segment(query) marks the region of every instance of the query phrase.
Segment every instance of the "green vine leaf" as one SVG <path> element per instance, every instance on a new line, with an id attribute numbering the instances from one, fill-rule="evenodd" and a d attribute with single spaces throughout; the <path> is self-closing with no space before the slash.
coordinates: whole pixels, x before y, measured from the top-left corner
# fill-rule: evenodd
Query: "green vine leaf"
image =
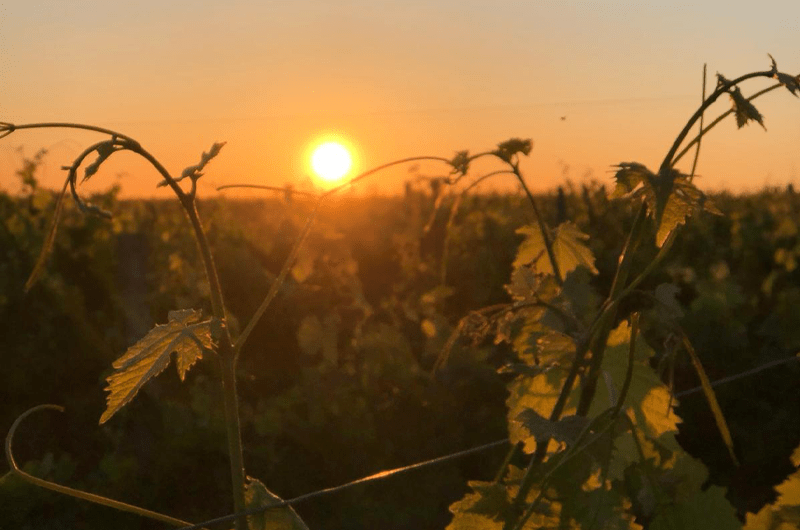
<path id="1" fill-rule="evenodd" d="M 291 506 L 283 506 L 278 508 L 268 509 L 257 514 L 248 516 L 248 522 L 249 530 L 307 530 L 309 529 Z M 246 477 L 245 492 L 246 509 L 255 509 L 271 503 L 278 503 L 283 500 L 273 493 L 259 480 L 248 476 Z"/>
<path id="2" fill-rule="evenodd" d="M 624 196 L 645 200 L 649 214 L 654 220 L 657 228 L 656 243 L 660 248 L 673 231 L 695 212 L 703 210 L 716 214 L 721 214 L 706 195 L 693 184 L 688 176 L 673 168 L 657 175 L 641 164 L 624 162 L 617 165 L 615 196 L 620 197 Z"/>
<path id="3" fill-rule="evenodd" d="M 579 266 L 585 266 L 592 274 L 597 274 L 594 256 L 585 243 L 590 237 L 582 232 L 572 222 L 564 222 L 553 231 L 552 242 L 553 252 L 561 273 L 565 275 Z M 517 233 L 527 236 L 518 249 L 518 253 L 513 265 L 518 268 L 524 265 L 531 264 L 537 272 L 553 274 L 552 265 L 547 255 L 546 248 L 540 227 L 536 225 L 528 225 L 518 229 Z"/>
<path id="4" fill-rule="evenodd" d="M 555 422 L 549 420 L 542 416 L 532 409 L 525 409 L 517 415 L 516 419 L 530 434 L 534 439 L 542 439 L 551 438 L 559 442 L 563 442 L 570 446 L 575 443 L 584 429 L 589 425 L 590 421 L 588 418 L 573 415 L 564 417 Z"/>
<path id="5" fill-rule="evenodd" d="M 792 461 L 797 470 L 794 474 L 790 475 L 786 480 L 775 488 L 778 495 L 777 500 L 773 503 L 765 506 L 756 514 L 747 514 L 745 530 L 781 530 L 785 528 L 800 528 L 800 445 L 793 451 Z"/>
<path id="6" fill-rule="evenodd" d="M 168 318 L 168 323 L 154 327 L 148 334 L 133 345 L 111 365 L 117 370 L 107 378 L 107 406 L 98 423 L 103 424 L 125 405 L 132 400 L 146 382 L 163 371 L 169 364 L 173 351 L 179 378 L 184 381 L 186 373 L 202 356 L 204 351 L 213 348 L 210 332 L 210 320 L 200 322 L 201 311 L 191 310 L 170 311 Z"/>
<path id="7" fill-rule="evenodd" d="M 445 530 L 503 530 L 505 517 L 512 506 L 512 500 L 518 492 L 518 487 L 512 479 L 511 483 L 471 481 L 468 483 L 475 493 L 468 493 L 463 499 L 452 504 L 449 509 L 454 515 L 453 519 Z M 539 530 L 543 528 L 559 528 L 559 519 L 557 511 L 560 506 L 556 503 L 540 502 L 540 507 L 524 525 L 522 530 Z M 533 487 L 526 500 L 531 503 L 539 492 Z M 512 467 L 514 475 L 521 475 L 521 471 Z"/>
<path id="8" fill-rule="evenodd" d="M 706 530 L 710 528 L 721 530 L 736 530 L 741 529 L 741 524 L 736 517 L 734 509 L 725 497 L 725 489 L 718 486 L 713 486 L 705 491 L 697 491 L 682 502 L 672 503 L 657 511 L 655 517 L 648 526 L 649 530 L 671 530 L 675 529 L 688 530 Z"/>

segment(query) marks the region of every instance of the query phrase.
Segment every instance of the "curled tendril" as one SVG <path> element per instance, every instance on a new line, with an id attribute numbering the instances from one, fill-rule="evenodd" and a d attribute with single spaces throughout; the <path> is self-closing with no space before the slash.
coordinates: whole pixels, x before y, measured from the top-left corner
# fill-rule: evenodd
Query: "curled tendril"
<path id="1" fill-rule="evenodd" d="M 113 154 L 122 150 L 135 150 L 139 145 L 132 143 L 126 139 L 121 139 L 115 135 L 111 139 L 98 142 L 85 149 L 73 162 L 70 166 L 63 167 L 68 171 L 68 180 L 71 193 L 76 203 L 83 212 L 95 214 L 107 218 L 112 217 L 111 213 L 89 203 L 88 203 L 77 194 L 77 175 L 79 167 L 83 164 L 87 157 L 96 152 L 98 157 L 85 168 L 84 175 L 81 183 L 87 180 L 97 172 L 101 164 L 107 160 Z"/>
<path id="2" fill-rule="evenodd" d="M 190 525 L 191 523 L 156 512 L 87 492 L 75 489 L 36 477 L 20 469 L 15 460 L 12 449 L 12 444 L 16 430 L 23 420 L 33 413 L 44 410 L 53 410 L 64 412 L 64 408 L 60 406 L 51 404 L 45 404 L 31 408 L 19 416 L 13 423 L 9 430 L 5 440 L 5 449 L 6 459 L 12 473 L 27 482 L 40 487 L 66 495 L 141 516 L 175 525 L 181 527 Z"/>

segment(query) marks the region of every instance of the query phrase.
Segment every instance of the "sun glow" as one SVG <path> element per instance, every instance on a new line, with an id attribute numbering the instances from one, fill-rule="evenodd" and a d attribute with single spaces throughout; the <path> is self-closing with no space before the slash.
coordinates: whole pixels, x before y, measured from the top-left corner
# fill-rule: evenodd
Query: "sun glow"
<path id="1" fill-rule="evenodd" d="M 313 152 L 311 159 L 311 166 L 315 173 L 322 179 L 327 182 L 334 182 L 339 180 L 347 174 L 351 167 L 352 163 L 351 155 L 348 149 L 340 143 L 330 141 L 319 145 Z"/>

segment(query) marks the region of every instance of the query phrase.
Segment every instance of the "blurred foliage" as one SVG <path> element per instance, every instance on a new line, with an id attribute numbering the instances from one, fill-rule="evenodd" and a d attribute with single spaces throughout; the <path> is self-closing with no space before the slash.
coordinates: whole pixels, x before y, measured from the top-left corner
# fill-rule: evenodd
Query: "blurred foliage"
<path id="1" fill-rule="evenodd" d="M 245 346 L 238 366 L 246 468 L 283 499 L 506 437 L 506 376 L 495 371 L 515 359 L 511 346 L 477 331 L 453 342 L 448 363 L 434 372 L 432 368 L 461 318 L 478 309 L 511 301 L 505 289 L 522 236 L 516 230 L 534 220 L 524 197 L 512 194 L 466 195 L 450 223 L 451 196 L 435 199 L 427 188 L 409 185 L 403 198 L 336 196 L 324 206 L 288 280 Z M 30 473 L 194 521 L 230 511 L 228 465 L 215 362 L 200 362 L 182 386 L 171 369 L 141 388 L 140 397 L 100 427 L 97 423 L 105 405 L 103 383 L 115 359 L 173 309 L 209 309 L 208 292 L 196 245 L 180 207 L 172 201 L 120 201 L 114 188 L 90 200 L 115 215 L 111 221 L 81 214 L 69 201 L 44 277 L 27 295 L 22 290 L 45 236 L 55 203 L 55 193 L 36 186 L 35 165 L 19 177 L 27 184 L 19 196 L 0 195 L 0 334 L 3 338 L 0 427 L 3 433 L 26 408 L 46 402 L 66 405 L 66 415 L 44 414 L 20 427 L 16 455 Z M 687 219 L 669 257 L 640 288 L 651 292 L 662 283 L 673 284 L 684 316 L 680 319 L 712 381 L 798 352 L 800 341 L 800 197 L 791 190 L 770 190 L 750 196 L 716 195 L 711 198 L 723 216 L 700 215 Z M 709 483 L 724 486 L 741 519 L 777 498 L 774 488 L 796 469 L 789 456 L 800 440 L 799 362 L 717 387 L 717 396 L 731 429 L 741 466 L 733 468 L 701 393 L 680 399 L 678 443 L 709 467 Z M 220 198 L 200 202 L 235 334 L 260 304 L 313 205 L 301 199 L 230 200 Z M 497 451 L 298 505 L 297 510 L 311 528 L 443 528 L 452 519 L 447 507 L 471 489 L 487 488 L 504 455 Z M 598 274 L 586 279 L 596 292 L 607 292 L 632 214 L 627 203 L 609 199 L 602 184 L 566 185 L 539 199 L 549 223 L 572 219 L 574 238 L 591 249 Z M 150 522 L 38 490 L 7 474 L 0 479 L 0 528 L 82 527 L 151 528 Z M 673 359 L 675 392 L 699 386 L 689 358 Z M 670 352 L 664 336 L 644 328 L 655 369 Z M 642 249 L 633 268 L 640 271 L 656 251 Z M 652 302 L 634 295 L 624 303 L 646 309 Z M 578 304 L 592 293 L 575 291 L 571 303 Z"/>

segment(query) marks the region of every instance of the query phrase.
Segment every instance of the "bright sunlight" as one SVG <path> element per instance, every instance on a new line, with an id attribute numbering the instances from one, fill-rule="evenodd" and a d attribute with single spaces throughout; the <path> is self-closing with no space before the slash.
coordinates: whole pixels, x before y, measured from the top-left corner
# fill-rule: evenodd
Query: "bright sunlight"
<path id="1" fill-rule="evenodd" d="M 346 147 L 339 143 L 335 142 L 326 142 L 317 147 L 314 151 L 311 158 L 311 164 L 315 173 L 321 177 L 324 181 L 331 182 L 337 181 L 347 174 L 351 167 L 352 161 L 350 153 Z"/>

